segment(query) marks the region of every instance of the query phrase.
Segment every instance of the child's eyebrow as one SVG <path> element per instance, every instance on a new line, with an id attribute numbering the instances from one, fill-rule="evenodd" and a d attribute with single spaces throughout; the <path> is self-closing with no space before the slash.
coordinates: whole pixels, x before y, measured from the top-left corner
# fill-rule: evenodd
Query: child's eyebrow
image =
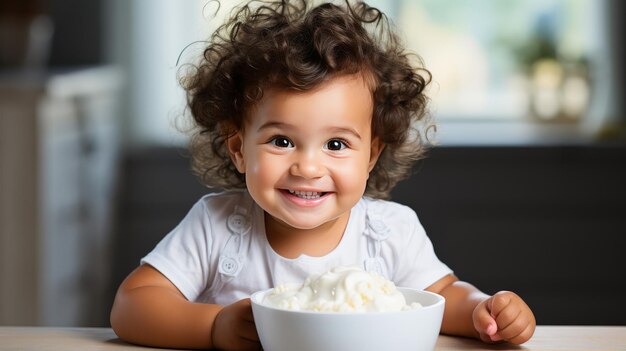
<path id="1" fill-rule="evenodd" d="M 347 133 L 352 135 L 358 139 L 360 140 L 361 138 L 360 134 L 354 129 L 353 128 L 345 127 L 332 127 L 327 129 L 330 129 L 328 130 L 334 133 Z"/>
<path id="2" fill-rule="evenodd" d="M 273 128 L 290 130 L 291 129 L 295 129 L 295 127 L 291 125 L 286 123 L 273 121 L 269 121 L 261 125 L 258 129 L 259 132 L 265 129 L 269 129 Z M 326 129 L 332 133 L 345 133 L 350 134 L 360 140 L 362 139 L 359 133 L 355 129 L 348 127 L 333 126 Z"/>
<path id="3" fill-rule="evenodd" d="M 293 129 L 293 125 L 292 127 L 291 125 L 281 122 L 270 121 L 263 124 L 259 127 L 257 131 L 261 131 L 265 129 L 277 128 L 278 129 Z"/>

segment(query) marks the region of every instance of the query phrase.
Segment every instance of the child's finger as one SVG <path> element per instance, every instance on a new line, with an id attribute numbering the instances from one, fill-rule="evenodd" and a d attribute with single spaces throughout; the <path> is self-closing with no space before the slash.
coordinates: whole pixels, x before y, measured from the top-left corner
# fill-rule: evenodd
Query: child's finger
<path id="1" fill-rule="evenodd" d="M 254 323 L 247 322 L 238 326 L 239 330 L 238 331 L 240 337 L 249 341 L 255 342 L 259 342 L 259 337 Z"/>
<path id="2" fill-rule="evenodd" d="M 250 322 L 254 322 L 254 318 L 252 310 L 251 303 L 249 299 L 245 299 L 247 300 L 242 301 L 242 306 L 241 315 L 244 320 Z"/>
<path id="3" fill-rule="evenodd" d="M 501 341 L 504 339 L 498 334 L 500 333 L 496 333 L 492 335 L 490 335 L 488 336 L 492 342 L 496 342 Z"/>
<path id="4" fill-rule="evenodd" d="M 519 316 L 512 321 L 505 327 L 501 327 L 498 333 L 503 339 L 507 340 L 511 340 L 519 335 L 531 324 L 529 320 L 523 316 Z"/>
<path id="5" fill-rule="evenodd" d="M 521 315 L 522 311 L 520 308 L 512 304 L 508 304 L 503 310 L 501 310 L 495 319 L 499 329 L 502 330 L 506 328 L 517 319 Z"/>
<path id="6" fill-rule="evenodd" d="M 500 313 L 502 311 L 508 306 L 511 301 L 513 293 L 506 291 L 502 291 L 504 292 L 499 292 L 494 295 L 490 298 L 489 305 L 489 310 L 495 319 Z"/>
<path id="7" fill-rule="evenodd" d="M 487 336 L 493 335 L 497 332 L 498 328 L 497 324 L 495 320 L 491 315 L 488 310 L 486 305 L 489 301 L 485 302 L 477 307 L 472 316 L 474 326 L 478 333 L 489 335 Z"/>
<path id="8" fill-rule="evenodd" d="M 528 324 L 528 326 L 519 334 L 507 340 L 511 343 L 516 344 L 522 344 L 527 341 L 531 338 L 534 332 L 535 326 L 532 324 Z"/>
<path id="9" fill-rule="evenodd" d="M 488 335 L 480 332 L 479 337 L 484 343 L 492 344 L 496 342 L 490 338 L 492 337 Z"/>
<path id="10" fill-rule="evenodd" d="M 262 350 L 262 348 L 260 342 L 242 338 L 238 340 L 237 344 L 233 345 L 230 349 L 243 350 L 248 350 L 253 351 Z"/>

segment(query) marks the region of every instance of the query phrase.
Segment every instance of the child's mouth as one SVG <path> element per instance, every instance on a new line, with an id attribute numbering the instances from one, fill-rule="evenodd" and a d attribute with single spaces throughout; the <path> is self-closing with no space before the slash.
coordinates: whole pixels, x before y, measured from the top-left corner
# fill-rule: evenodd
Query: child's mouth
<path id="1" fill-rule="evenodd" d="M 318 199 L 325 195 L 326 193 L 327 192 L 306 191 L 293 190 L 287 189 L 287 190 L 290 194 L 303 199 L 311 200 Z"/>

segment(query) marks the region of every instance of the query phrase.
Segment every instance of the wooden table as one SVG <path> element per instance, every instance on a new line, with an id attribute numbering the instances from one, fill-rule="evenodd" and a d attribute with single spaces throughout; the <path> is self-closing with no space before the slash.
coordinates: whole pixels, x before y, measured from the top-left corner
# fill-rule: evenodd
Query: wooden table
<path id="1" fill-rule="evenodd" d="M 626 326 L 538 326 L 532 339 L 523 345 L 517 346 L 507 344 L 489 345 L 470 339 L 446 336 L 440 336 L 435 349 L 441 351 L 464 350 L 626 350 Z M 4 351 L 15 350 L 27 351 L 34 350 L 50 351 L 57 350 L 62 351 L 85 350 L 96 351 L 119 350 L 155 350 L 150 348 L 131 345 L 122 341 L 108 328 L 54 328 L 32 327 L 0 327 L 0 350 Z"/>

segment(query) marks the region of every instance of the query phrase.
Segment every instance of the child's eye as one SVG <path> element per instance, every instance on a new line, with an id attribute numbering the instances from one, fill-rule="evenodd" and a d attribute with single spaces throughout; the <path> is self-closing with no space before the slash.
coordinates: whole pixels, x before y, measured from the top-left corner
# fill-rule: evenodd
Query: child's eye
<path id="1" fill-rule="evenodd" d="M 326 148 L 329 150 L 334 151 L 338 151 L 342 150 L 347 147 L 347 143 L 342 140 L 338 139 L 330 139 L 326 144 Z"/>
<path id="2" fill-rule="evenodd" d="M 270 142 L 273 145 L 281 148 L 285 148 L 294 147 L 293 143 L 287 138 L 282 136 L 278 136 L 271 139 Z"/>

